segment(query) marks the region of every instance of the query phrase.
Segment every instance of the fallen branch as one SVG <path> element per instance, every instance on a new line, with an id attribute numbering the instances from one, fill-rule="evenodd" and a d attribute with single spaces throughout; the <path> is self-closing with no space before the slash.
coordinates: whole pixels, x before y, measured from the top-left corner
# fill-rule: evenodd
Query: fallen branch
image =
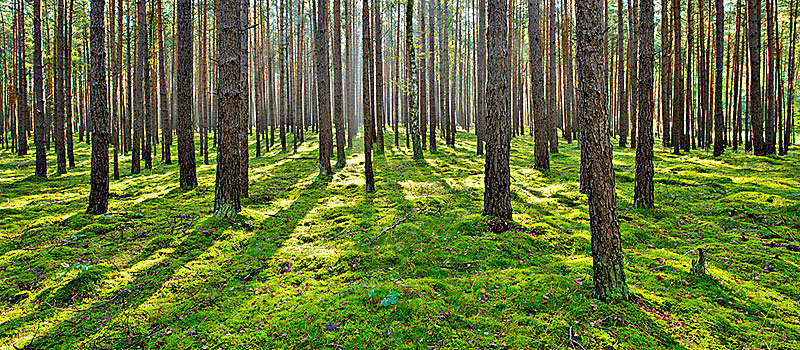
<path id="1" fill-rule="evenodd" d="M 370 245 L 374 244 L 377 239 L 381 237 L 386 233 L 392 230 L 400 224 L 406 221 L 406 220 L 410 217 L 406 216 L 405 217 L 395 222 L 389 227 L 383 230 L 380 234 L 373 238 L 370 238 Z"/>

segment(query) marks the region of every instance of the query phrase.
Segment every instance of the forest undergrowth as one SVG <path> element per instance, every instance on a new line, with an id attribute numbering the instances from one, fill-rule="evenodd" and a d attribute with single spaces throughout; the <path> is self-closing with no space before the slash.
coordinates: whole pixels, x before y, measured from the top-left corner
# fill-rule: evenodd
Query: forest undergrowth
<path id="1" fill-rule="evenodd" d="M 640 210 L 632 207 L 635 150 L 615 147 L 614 162 L 627 280 L 632 294 L 630 300 L 605 303 L 592 298 L 592 267 L 587 198 L 578 192 L 580 155 L 577 143 L 560 143 L 560 153 L 551 155 L 551 172 L 533 170 L 533 141 L 529 135 L 512 139 L 511 166 L 514 222 L 510 231 L 493 234 L 480 214 L 483 207 L 483 158 L 475 155 L 475 135 L 459 132 L 455 147 L 440 145 L 438 154 L 425 153 L 425 161 L 412 161 L 408 147 L 393 147 L 393 133 L 386 132 L 386 154 L 374 156 L 377 192 L 365 195 L 361 142 L 347 154 L 347 166 L 329 177 L 318 177 L 316 135 L 309 134 L 296 153 L 282 153 L 278 144 L 262 158 L 253 158 L 255 141 L 251 139 L 250 198 L 243 200 L 244 211 L 232 221 L 213 218 L 215 149 L 211 148 L 211 166 L 198 161 L 198 188 L 186 192 L 178 186 L 178 165 L 164 165 L 155 157 L 153 170 L 129 176 L 129 157 L 121 157 L 120 180 L 112 180 L 109 213 L 99 217 L 84 215 L 89 189 L 89 146 L 75 143 L 76 166 L 63 176 L 51 171 L 45 180 L 33 176 L 34 155 L 20 158 L 3 149 L 0 160 L 0 349 L 178 349 L 371 348 L 800 349 L 800 170 L 796 148 L 786 157 L 762 157 L 730 152 L 717 159 L 701 149 L 679 157 L 655 145 L 655 210 Z M 707 277 L 697 277 L 689 271 L 700 247 L 708 254 Z"/>

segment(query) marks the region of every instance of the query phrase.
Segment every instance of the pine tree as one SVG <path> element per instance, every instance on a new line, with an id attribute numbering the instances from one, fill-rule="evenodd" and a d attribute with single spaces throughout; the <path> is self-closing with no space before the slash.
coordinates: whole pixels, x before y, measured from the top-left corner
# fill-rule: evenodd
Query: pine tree
<path id="1" fill-rule="evenodd" d="M 638 97 L 638 143 L 636 148 L 634 198 L 634 205 L 643 208 L 650 208 L 654 207 L 653 180 L 654 171 L 653 166 L 653 117 L 654 109 L 653 92 L 654 84 L 653 80 L 654 72 L 654 8 L 653 0 L 642 0 L 639 15 L 641 21 L 639 29 L 638 67 L 640 71 L 638 77 L 638 89 L 641 93 Z"/>
<path id="2" fill-rule="evenodd" d="M 92 0 L 90 17 L 91 27 L 91 40 L 90 73 L 89 81 L 91 85 L 90 111 L 93 125 L 92 140 L 92 152 L 90 181 L 91 185 L 87 214 L 97 215 L 106 213 L 108 208 L 109 182 L 109 170 L 108 149 L 110 137 L 106 77 L 106 60 L 104 12 L 105 6 L 105 0 Z"/>
<path id="3" fill-rule="evenodd" d="M 485 187 L 483 215 L 496 217 L 506 220 L 512 220 L 512 215 L 510 184 L 510 170 L 509 163 L 510 139 L 508 111 L 510 95 L 508 57 L 508 26 L 506 20 L 508 10 L 506 0 L 488 0 L 488 26 L 486 38 L 487 42 L 487 83 L 486 87 L 487 103 L 486 126 L 486 153 L 484 187 Z"/>
<path id="4" fill-rule="evenodd" d="M 235 216 L 241 209 L 240 198 L 241 194 L 240 159 L 240 128 L 245 127 L 241 123 L 246 94 L 244 90 L 241 72 L 241 42 L 243 35 L 241 28 L 241 22 L 242 0 L 220 0 L 219 4 L 217 45 L 219 61 L 218 68 L 219 85 L 217 86 L 218 104 L 218 150 L 216 172 L 216 184 L 214 206 L 214 216 L 226 218 Z"/>
<path id="5" fill-rule="evenodd" d="M 192 66 L 193 55 L 192 0 L 177 0 L 177 35 L 176 88 L 176 113 L 175 117 L 177 126 L 176 130 L 178 150 L 178 157 L 180 172 L 180 187 L 187 190 L 197 187 L 194 135 L 194 130 L 192 116 L 192 94 L 194 77 Z"/>
<path id="6" fill-rule="evenodd" d="M 626 298 L 628 294 L 617 211 L 614 170 L 612 164 L 612 147 L 610 141 L 607 112 L 606 108 L 608 99 L 604 87 L 606 81 L 604 69 L 604 32 L 602 22 L 602 4 L 600 0 L 585 0 L 576 2 L 576 31 L 578 79 L 578 97 L 577 104 L 580 122 L 584 126 L 581 137 L 582 152 L 586 152 L 585 162 L 591 181 L 588 192 L 592 255 L 593 259 L 594 296 L 601 300 L 616 298 Z"/>

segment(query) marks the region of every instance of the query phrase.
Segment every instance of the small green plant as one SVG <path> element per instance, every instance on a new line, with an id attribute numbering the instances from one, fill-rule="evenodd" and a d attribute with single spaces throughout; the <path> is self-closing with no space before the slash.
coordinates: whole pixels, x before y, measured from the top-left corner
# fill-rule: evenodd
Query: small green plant
<path id="1" fill-rule="evenodd" d="M 397 304 L 398 300 L 398 294 L 396 291 L 392 290 L 393 291 L 390 291 L 388 295 L 381 300 L 381 305 L 385 307 L 389 307 L 388 306 Z"/>
<path id="2" fill-rule="evenodd" d="M 59 276 L 54 281 L 58 281 L 68 274 L 71 271 L 76 270 L 80 272 L 81 271 L 87 271 L 89 268 L 89 266 L 81 263 L 71 265 L 65 262 L 61 263 L 62 268 L 60 273 Z"/>

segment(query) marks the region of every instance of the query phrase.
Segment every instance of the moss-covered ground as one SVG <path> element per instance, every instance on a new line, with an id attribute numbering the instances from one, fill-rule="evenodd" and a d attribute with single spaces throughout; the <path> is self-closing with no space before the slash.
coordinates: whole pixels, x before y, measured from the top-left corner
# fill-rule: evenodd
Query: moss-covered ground
<path id="1" fill-rule="evenodd" d="M 677 157 L 656 145 L 655 210 L 633 209 L 634 150 L 616 148 L 614 163 L 630 300 L 605 303 L 591 298 L 592 266 L 586 197 L 578 193 L 579 155 L 577 143 L 561 143 L 548 174 L 533 170 L 533 145 L 530 136 L 514 138 L 511 157 L 512 193 L 515 226 L 507 233 L 491 234 L 482 218 L 483 158 L 474 155 L 474 136 L 459 132 L 455 148 L 441 145 L 437 154 L 425 153 L 425 161 L 412 161 L 408 147 L 394 148 L 388 131 L 386 155 L 375 157 L 377 193 L 365 195 L 360 145 L 348 151 L 347 166 L 330 177 L 318 177 L 316 139 L 312 134 L 296 153 L 281 153 L 278 146 L 261 158 L 250 157 L 250 195 L 240 216 L 232 220 L 213 219 L 214 167 L 198 159 L 199 188 L 187 192 L 179 188 L 177 165 L 164 165 L 156 158 L 154 170 L 129 176 L 130 157 L 121 157 L 121 179 L 111 181 L 110 214 L 98 217 L 84 215 L 89 188 L 89 146 L 76 144 L 76 166 L 65 175 L 55 175 L 52 152 L 48 179 L 32 178 L 34 156 L 20 158 L 4 150 L 0 158 L 0 349 L 136 349 L 414 348 L 735 349 L 799 349 L 800 345 L 800 171 L 796 148 L 789 157 L 757 157 L 728 151 L 719 159 L 702 150 Z M 696 277 L 688 271 L 699 247 L 709 252 L 708 277 Z"/>

